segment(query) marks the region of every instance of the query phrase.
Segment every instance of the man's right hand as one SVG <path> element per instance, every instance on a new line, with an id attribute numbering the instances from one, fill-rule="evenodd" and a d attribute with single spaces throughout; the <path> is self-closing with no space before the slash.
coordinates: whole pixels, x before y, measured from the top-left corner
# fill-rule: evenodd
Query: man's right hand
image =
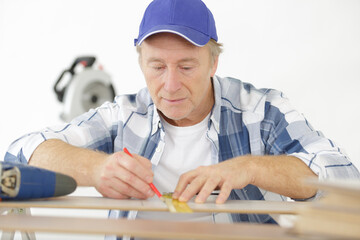
<path id="1" fill-rule="evenodd" d="M 123 152 L 116 152 L 116 153 L 109 155 L 103 163 L 99 166 L 100 168 L 96 169 L 94 173 L 97 177 L 95 179 L 95 188 L 105 197 L 123 199 L 134 197 L 140 199 L 145 199 L 154 196 L 154 193 L 149 185 L 153 180 L 153 173 L 151 169 L 152 163 L 147 159 L 135 154 L 132 157 Z"/>
<path id="2" fill-rule="evenodd" d="M 153 196 L 154 194 L 149 185 L 153 180 L 153 173 L 151 169 L 151 162 L 147 159 L 135 154 L 131 157 L 123 152 L 117 152 L 110 155 L 103 152 L 77 147 L 56 139 L 50 139 L 40 144 L 34 152 L 29 162 L 30 165 L 44 168 L 72 176 L 76 181 L 79 186 L 93 186 L 105 197 L 122 199 L 134 197 L 141 199 L 145 199 Z"/>

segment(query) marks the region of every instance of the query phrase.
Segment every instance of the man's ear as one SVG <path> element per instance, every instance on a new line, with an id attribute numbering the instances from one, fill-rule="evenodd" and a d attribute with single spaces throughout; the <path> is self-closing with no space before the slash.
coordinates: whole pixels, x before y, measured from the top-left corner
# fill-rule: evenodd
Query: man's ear
<path id="1" fill-rule="evenodd" d="M 144 73 L 142 66 L 141 60 L 139 56 L 139 59 L 138 64 L 143 74 L 143 71 Z"/>
<path id="2" fill-rule="evenodd" d="M 218 66 L 218 62 L 219 56 L 216 56 L 213 63 L 211 70 L 211 76 L 212 78 L 215 74 Z"/>
<path id="3" fill-rule="evenodd" d="M 136 50 L 138 54 L 138 63 L 141 70 L 143 73 L 142 62 L 142 56 L 141 47 L 140 46 L 136 46 Z"/>

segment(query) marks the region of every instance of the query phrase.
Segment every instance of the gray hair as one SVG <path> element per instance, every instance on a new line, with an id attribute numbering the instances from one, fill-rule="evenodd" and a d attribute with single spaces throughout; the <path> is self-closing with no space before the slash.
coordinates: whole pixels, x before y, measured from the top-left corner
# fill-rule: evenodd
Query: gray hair
<path id="1" fill-rule="evenodd" d="M 221 43 L 219 43 L 212 39 L 210 39 L 210 41 L 205 45 L 208 45 L 210 49 L 210 51 L 212 58 L 212 64 L 218 56 L 223 52 L 223 44 Z"/>
<path id="2" fill-rule="evenodd" d="M 212 58 L 211 57 L 211 62 L 214 63 L 214 62 L 219 55 L 223 52 L 223 44 L 221 43 L 216 42 L 214 39 L 210 39 L 210 41 L 204 46 L 208 46 L 209 47 Z M 141 63 L 141 45 L 136 45 L 136 51 L 138 52 L 139 56 L 139 63 Z"/>

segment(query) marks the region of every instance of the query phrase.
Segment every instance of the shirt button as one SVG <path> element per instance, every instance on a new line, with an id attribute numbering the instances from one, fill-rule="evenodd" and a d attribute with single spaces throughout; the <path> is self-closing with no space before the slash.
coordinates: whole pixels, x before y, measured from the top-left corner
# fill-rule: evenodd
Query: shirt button
<path id="1" fill-rule="evenodd" d="M 156 150 L 157 153 L 161 152 L 161 147 L 157 147 Z"/>

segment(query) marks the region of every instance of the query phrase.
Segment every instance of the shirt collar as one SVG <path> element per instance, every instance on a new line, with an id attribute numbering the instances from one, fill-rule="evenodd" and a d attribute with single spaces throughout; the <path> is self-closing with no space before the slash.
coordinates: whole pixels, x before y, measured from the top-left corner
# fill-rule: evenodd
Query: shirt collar
<path id="1" fill-rule="evenodd" d="M 212 123 L 214 127 L 218 134 L 219 134 L 220 130 L 219 129 L 220 118 L 221 108 L 221 88 L 220 83 L 217 76 L 215 76 L 212 78 L 214 93 L 215 103 L 213 107 L 209 121 L 209 129 L 210 127 L 211 122 Z M 153 109 L 152 128 L 152 136 L 159 128 L 162 129 L 161 120 L 161 119 L 154 103 L 153 105 Z"/>
<path id="2" fill-rule="evenodd" d="M 219 134 L 219 127 L 221 111 L 221 88 L 220 83 L 217 76 L 214 76 L 212 79 L 214 92 L 215 104 L 214 104 L 210 118 L 210 120 L 218 134 Z M 210 121 L 209 123 L 209 128 L 210 126 Z"/>
<path id="3" fill-rule="evenodd" d="M 162 127 L 159 114 L 158 113 L 157 109 L 154 103 L 153 105 L 153 111 L 152 126 L 152 130 L 151 135 L 155 134 L 159 128 L 161 129 Z"/>

